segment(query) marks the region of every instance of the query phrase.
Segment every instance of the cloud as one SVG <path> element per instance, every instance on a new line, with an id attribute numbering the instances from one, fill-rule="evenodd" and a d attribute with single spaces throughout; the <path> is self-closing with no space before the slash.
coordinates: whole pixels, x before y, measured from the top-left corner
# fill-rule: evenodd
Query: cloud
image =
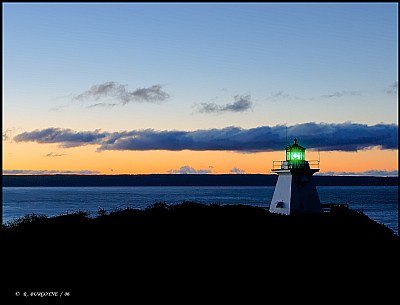
<path id="1" fill-rule="evenodd" d="M 62 147 L 66 148 L 79 146 L 93 144 L 100 144 L 102 139 L 103 139 L 109 135 L 109 133 L 101 133 L 99 130 L 83 132 L 75 132 L 70 129 L 50 128 L 41 130 L 37 130 L 30 132 L 25 132 L 18 135 L 14 137 L 14 141 L 19 142 L 26 142 L 31 141 L 39 143 L 58 143 Z"/>
<path id="2" fill-rule="evenodd" d="M 125 105 L 131 102 L 147 102 L 152 103 L 161 102 L 169 98 L 171 96 L 166 92 L 164 91 L 162 85 L 157 84 L 146 88 L 139 88 L 133 91 L 127 91 L 127 85 L 123 85 L 113 81 L 109 81 L 102 84 L 92 86 L 90 89 L 79 94 L 74 96 L 73 99 L 82 101 L 89 100 L 98 100 L 107 98 L 118 101 L 120 103 L 98 103 L 88 106 L 92 108 L 100 106 L 106 106 Z"/>
<path id="3" fill-rule="evenodd" d="M 245 170 L 237 168 L 238 167 L 234 167 L 234 168 L 230 170 L 230 173 L 237 174 L 245 174 Z"/>
<path id="4" fill-rule="evenodd" d="M 164 101 L 164 100 L 169 98 L 170 96 L 169 94 L 162 90 L 162 86 L 160 85 L 154 85 L 148 88 L 140 88 L 128 93 L 127 100 L 124 102 L 129 102 L 132 97 L 135 100 L 137 100 L 149 102 L 153 102 Z"/>
<path id="5" fill-rule="evenodd" d="M 48 170 L 4 170 L 2 171 L 3 175 L 48 175 L 63 174 L 67 174 L 86 175 L 99 174 L 99 172 L 97 171 L 86 170 L 72 171 L 49 170 Z"/>
<path id="6" fill-rule="evenodd" d="M 2 133 L 2 141 L 5 142 L 12 142 L 14 134 L 17 132 L 17 128 L 13 127 L 14 128 L 8 128 L 4 131 Z"/>
<path id="7" fill-rule="evenodd" d="M 59 154 L 51 152 L 43 156 L 50 157 L 58 157 L 66 155 L 64 154 Z"/>
<path id="8" fill-rule="evenodd" d="M 8 128 L 6 131 L 2 133 L 2 141 L 6 141 L 10 140 L 11 136 L 10 138 L 10 131 Z"/>
<path id="9" fill-rule="evenodd" d="M 65 108 L 69 107 L 71 105 L 65 104 L 63 105 L 61 105 L 55 106 L 51 108 L 50 107 L 50 111 L 60 112 Z"/>
<path id="10" fill-rule="evenodd" d="M 274 102 L 283 100 L 296 99 L 300 99 L 297 97 L 295 97 L 286 92 L 282 91 L 277 91 L 279 92 L 272 92 L 268 97 L 267 95 L 267 100 L 270 100 Z"/>
<path id="11" fill-rule="evenodd" d="M 345 96 L 356 96 L 361 95 L 361 92 L 357 91 L 351 91 L 341 90 L 343 91 L 338 91 L 331 94 L 323 95 L 320 96 L 323 98 L 339 98 Z"/>
<path id="12" fill-rule="evenodd" d="M 367 170 L 369 171 L 359 172 L 320 172 L 315 175 L 327 175 L 332 176 L 330 175 L 341 176 L 383 176 L 387 177 L 392 176 L 398 176 L 398 170 L 389 171 L 383 170 Z"/>
<path id="13" fill-rule="evenodd" d="M 335 98 L 340 98 L 346 96 L 358 96 L 362 94 L 360 91 L 353 91 L 343 90 L 341 91 L 337 91 L 330 94 L 321 95 L 318 97 L 309 97 L 293 95 L 283 91 L 274 92 L 270 94 L 266 99 L 272 101 L 291 100 L 310 101 L 314 100 L 318 98 L 328 99 Z"/>
<path id="14" fill-rule="evenodd" d="M 273 93 L 271 94 L 271 98 L 275 99 L 279 98 L 280 99 L 285 99 L 290 97 L 290 95 L 289 94 L 282 91 L 278 91 L 280 92 Z"/>
<path id="15" fill-rule="evenodd" d="M 176 170 L 169 170 L 168 173 L 173 174 L 206 174 L 211 172 L 211 170 L 205 169 L 201 169 L 197 170 L 189 166 L 182 166 L 180 169 Z"/>
<path id="16" fill-rule="evenodd" d="M 395 81 L 386 91 L 387 94 L 393 95 L 397 95 L 398 89 L 398 81 Z"/>
<path id="17" fill-rule="evenodd" d="M 103 107 L 113 107 L 119 105 L 115 103 L 95 103 L 97 104 L 93 104 L 86 107 L 87 108 Z"/>
<path id="18" fill-rule="evenodd" d="M 248 110 L 252 108 L 251 96 L 249 95 L 238 95 L 234 96 L 234 102 L 223 105 L 219 105 L 213 102 L 211 103 L 201 103 L 200 106 L 197 106 L 198 110 L 198 112 L 205 113 L 211 113 L 234 112 L 243 112 Z"/>
<path id="19" fill-rule="evenodd" d="M 77 132 L 69 129 L 51 128 L 29 132 L 25 132 L 14 137 L 15 141 L 19 142 L 56 143 L 65 148 L 93 144 L 98 145 L 97 151 L 112 150 L 135 150 L 139 151 L 154 150 L 161 150 L 178 151 L 182 150 L 203 151 L 226 151 L 249 152 L 282 151 L 286 145 L 286 125 L 277 125 L 272 127 L 264 126 L 248 129 L 237 127 L 228 127 L 220 129 L 213 129 L 189 131 L 159 131 L 151 129 L 116 132 L 85 131 Z M 398 149 L 398 124 L 379 124 L 371 126 L 348 122 L 338 124 L 318 123 L 310 122 L 287 127 L 288 139 L 298 138 L 299 144 L 309 149 L 324 151 L 356 151 L 376 147 L 383 149 Z"/>

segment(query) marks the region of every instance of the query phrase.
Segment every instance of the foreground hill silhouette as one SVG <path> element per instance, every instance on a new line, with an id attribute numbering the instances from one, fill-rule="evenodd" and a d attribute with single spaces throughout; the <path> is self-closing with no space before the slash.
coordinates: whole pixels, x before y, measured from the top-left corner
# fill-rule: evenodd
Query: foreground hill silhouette
<path id="1" fill-rule="evenodd" d="M 29 215 L 2 229 L 1 239 L 4 269 L 2 276 L 8 288 L 8 296 L 12 295 L 13 291 L 57 289 L 70 292 L 75 297 L 99 298 L 126 295 L 134 300 L 145 291 L 153 291 L 145 294 L 148 302 L 161 295 L 165 297 L 187 293 L 195 300 L 210 293 L 222 285 L 228 284 L 231 294 L 250 287 L 261 294 L 270 289 L 279 290 L 285 287 L 292 290 L 311 285 L 313 289 L 339 282 L 345 286 L 363 284 L 365 288 L 383 284 L 388 287 L 392 284 L 391 275 L 399 271 L 399 237 L 388 228 L 371 220 L 362 213 L 338 206 L 321 215 L 289 216 L 273 214 L 262 208 L 243 205 L 207 205 L 189 202 L 176 205 L 155 204 L 144 210 L 129 209 L 107 213 L 101 209 L 97 218 L 90 218 L 83 212 L 50 218 Z"/>

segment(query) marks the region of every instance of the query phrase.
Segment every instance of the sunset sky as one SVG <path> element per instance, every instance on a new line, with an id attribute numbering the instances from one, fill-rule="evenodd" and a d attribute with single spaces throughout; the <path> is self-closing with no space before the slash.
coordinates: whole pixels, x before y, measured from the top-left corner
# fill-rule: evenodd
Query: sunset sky
<path id="1" fill-rule="evenodd" d="M 299 144 L 307 148 L 306 160 L 320 160 L 321 174 L 398 175 L 398 3 L 358 3 L 308 4 L 286 3 L 97 3 L 3 3 L 3 174 L 77 173 L 86 174 L 216 173 L 271 173 L 272 161 L 285 159 L 286 132 L 290 144 L 296 136 Z"/>

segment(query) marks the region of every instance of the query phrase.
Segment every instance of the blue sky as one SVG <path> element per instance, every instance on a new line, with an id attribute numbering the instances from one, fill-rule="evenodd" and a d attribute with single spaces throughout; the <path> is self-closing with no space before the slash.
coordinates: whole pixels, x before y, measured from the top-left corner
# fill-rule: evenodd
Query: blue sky
<path id="1" fill-rule="evenodd" d="M 49 128 L 62 128 L 83 131 L 99 129 L 109 132 L 142 129 L 194 131 L 200 129 L 235 127 L 250 128 L 287 124 L 292 125 L 314 122 L 337 124 L 348 122 L 371 125 L 380 123 L 397 125 L 398 35 L 398 3 L 334 3 L 330 4 L 292 3 L 87 3 L 3 3 L 3 130 L 13 130 L 18 133 Z M 149 101 L 140 94 L 165 94 Z M 129 102 L 121 103 L 121 96 L 133 96 Z M 98 95 L 106 83 L 109 87 L 102 96 Z M 84 92 L 87 98 L 79 98 Z"/>

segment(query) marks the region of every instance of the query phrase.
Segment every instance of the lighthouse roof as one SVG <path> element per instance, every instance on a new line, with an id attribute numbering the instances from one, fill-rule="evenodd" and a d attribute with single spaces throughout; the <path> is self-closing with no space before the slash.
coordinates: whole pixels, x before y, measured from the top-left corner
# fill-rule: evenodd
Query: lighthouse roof
<path id="1" fill-rule="evenodd" d="M 294 139 L 294 144 L 290 145 L 289 144 L 286 148 L 287 151 L 297 150 L 295 151 L 305 151 L 305 148 L 303 147 L 298 144 L 297 143 L 297 138 Z"/>

